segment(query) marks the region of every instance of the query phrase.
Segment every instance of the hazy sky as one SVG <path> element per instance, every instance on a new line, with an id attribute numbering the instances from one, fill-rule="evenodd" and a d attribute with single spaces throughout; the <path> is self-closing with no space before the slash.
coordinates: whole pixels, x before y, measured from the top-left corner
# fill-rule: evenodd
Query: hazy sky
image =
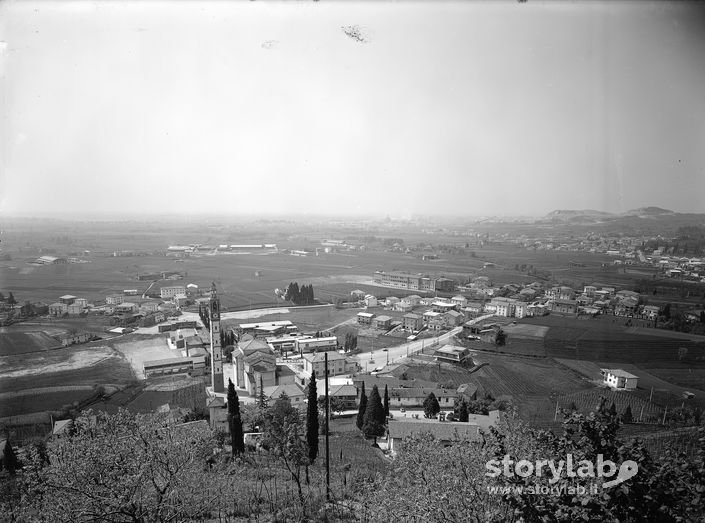
<path id="1" fill-rule="evenodd" d="M 1 77 L 0 213 L 102 212 L 171 213 L 205 212 L 281 212 L 410 214 L 542 214 L 558 208 L 622 211 L 651 204 L 686 212 L 705 212 L 705 8 L 696 3 L 428 2 L 364 3 L 322 2 L 0 2 Z M 364 41 L 349 36 L 342 28 L 352 27 Z"/>

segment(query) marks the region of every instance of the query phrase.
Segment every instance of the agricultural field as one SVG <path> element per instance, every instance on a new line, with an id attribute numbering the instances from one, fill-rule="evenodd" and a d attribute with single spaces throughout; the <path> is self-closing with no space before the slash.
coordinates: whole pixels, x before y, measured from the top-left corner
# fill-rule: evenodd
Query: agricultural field
<path id="1" fill-rule="evenodd" d="M 630 362 L 637 363 L 649 361 L 677 362 L 680 358 L 680 349 L 686 347 L 692 359 L 705 355 L 705 343 L 692 341 L 681 337 L 665 337 L 662 332 L 650 329 L 631 330 L 623 324 L 624 320 L 608 316 L 588 319 L 582 319 L 553 315 L 543 317 L 523 319 L 522 323 L 548 326 L 549 329 L 544 340 L 547 357 L 612 362 Z M 658 334 L 651 335 L 652 331 Z"/>
<path id="2" fill-rule="evenodd" d="M 88 332 L 101 337 L 106 335 L 104 328 L 108 322 L 103 318 L 93 317 L 64 319 L 43 318 L 41 322 L 36 319 L 30 322 L 24 322 L 0 328 L 0 357 L 18 354 L 26 354 L 52 350 L 62 347 L 59 337 L 70 332 Z"/>
<path id="3" fill-rule="evenodd" d="M 615 391 L 605 387 L 582 391 L 561 395 L 558 399 L 558 408 L 567 409 L 574 405 L 578 411 L 584 414 L 594 411 L 599 404 L 601 396 L 605 398 L 608 406 L 614 403 L 619 414 L 624 413 L 625 409 L 630 406 L 635 421 L 642 421 L 648 423 L 658 423 L 663 416 L 664 408 L 656 403 L 644 399 L 631 392 L 625 391 Z"/>
<path id="4" fill-rule="evenodd" d="M 687 389 L 692 392 L 698 391 L 705 391 L 705 369 L 701 367 L 699 368 L 668 368 L 652 367 L 639 364 L 639 368 L 647 370 L 653 376 L 670 383 Z"/>
<path id="5" fill-rule="evenodd" d="M 59 387 L 47 387 L 39 389 L 24 390 L 19 392 L 10 392 L 0 393 L 0 418 L 3 418 L 36 412 L 39 407 L 41 412 L 48 411 L 59 411 L 68 406 L 76 406 L 87 399 L 95 395 L 96 387 L 85 385 L 81 386 Z M 41 396 L 41 405 L 37 399 L 37 395 Z"/>
<path id="6" fill-rule="evenodd" d="M 473 374 L 473 381 L 481 383 L 482 387 L 496 397 L 500 395 L 511 395 L 517 398 L 529 395 L 548 395 L 567 392 L 589 387 L 592 385 L 575 372 L 556 365 L 552 360 L 514 357 L 502 355 L 493 355 L 485 353 L 471 354 L 476 364 L 487 363 Z"/>
<path id="7" fill-rule="evenodd" d="M 601 370 L 603 367 L 592 361 L 567 359 L 557 358 L 553 358 L 556 362 L 577 372 L 596 385 L 602 384 Z"/>
<path id="8" fill-rule="evenodd" d="M 637 392 L 641 397 L 648 397 L 651 393 L 652 388 L 654 392 L 654 402 L 671 407 L 676 406 L 680 406 L 683 400 L 683 393 L 689 392 L 695 395 L 689 402 L 693 407 L 696 403 L 705 408 L 705 390 L 683 387 L 662 379 L 652 374 L 645 368 L 640 365 L 630 364 L 623 364 L 619 367 L 640 377 Z"/>
<path id="9" fill-rule="evenodd" d="M 117 352 L 105 345 L 93 343 L 48 351 L 0 357 L 0 417 L 51 410 L 60 410 L 62 406 L 80 403 L 93 397 L 98 387 L 103 387 L 108 391 L 122 388 L 134 382 L 135 376 L 126 360 Z"/>
<path id="10" fill-rule="evenodd" d="M 693 402 L 705 405 L 705 387 L 702 386 L 705 369 L 699 368 L 693 369 L 682 363 L 678 368 L 659 368 L 659 362 L 636 364 L 620 363 L 618 367 L 639 376 L 638 389 L 629 393 L 644 399 L 652 398 L 653 402 L 661 406 L 678 406 L 682 403 L 683 393 L 687 391 L 695 394 Z M 556 359 L 557 362 L 578 372 L 597 385 L 602 386 L 602 381 L 600 372 L 601 368 L 610 368 L 616 366 L 606 362 L 565 359 Z M 678 381 L 679 379 L 685 382 L 688 378 L 693 385 L 687 385 Z M 701 384 L 701 388 L 696 387 L 697 384 Z"/>
<path id="11" fill-rule="evenodd" d="M 16 355 L 49 350 L 61 347 L 59 340 L 40 330 L 25 332 L 8 332 L 7 327 L 3 327 L 3 332 L 0 332 L 0 355 Z"/>

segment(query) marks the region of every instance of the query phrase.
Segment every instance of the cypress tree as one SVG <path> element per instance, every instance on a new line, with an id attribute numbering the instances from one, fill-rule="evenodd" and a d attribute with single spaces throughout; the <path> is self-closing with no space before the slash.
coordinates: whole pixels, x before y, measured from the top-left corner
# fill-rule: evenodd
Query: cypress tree
<path id="1" fill-rule="evenodd" d="M 313 463 L 317 457 L 319 440 L 318 439 L 319 430 L 318 407 L 318 401 L 315 369 L 312 373 L 308 389 L 307 422 L 307 433 L 308 455 L 310 462 Z"/>
<path id="2" fill-rule="evenodd" d="M 260 374 L 259 386 L 259 390 L 258 407 L 263 411 L 267 409 L 269 405 L 268 404 L 268 400 L 264 392 L 262 376 Z"/>
<path id="3" fill-rule="evenodd" d="M 384 409 L 377 385 L 374 385 L 368 399 L 368 402 L 364 417 L 363 432 L 367 437 L 375 437 L 375 442 L 377 437 L 384 435 L 384 426 L 386 419 Z"/>
<path id="4" fill-rule="evenodd" d="M 441 411 L 440 405 L 434 393 L 432 391 L 423 402 L 424 414 L 426 418 L 432 418 Z"/>
<path id="5" fill-rule="evenodd" d="M 468 422 L 469 420 L 469 415 L 468 406 L 466 402 L 462 401 L 459 409 L 458 418 L 460 422 Z"/>
<path id="6" fill-rule="evenodd" d="M 229 379 L 227 398 L 228 416 L 228 424 L 231 437 L 232 452 L 233 456 L 244 452 L 244 437 L 240 412 L 239 399 L 232 380 Z"/>
<path id="7" fill-rule="evenodd" d="M 363 380 L 360 396 L 359 406 L 356 423 L 357 426 L 361 431 L 363 427 L 365 413 L 367 406 L 367 397 L 365 391 L 365 385 Z"/>
<path id="8" fill-rule="evenodd" d="M 384 395 L 384 403 L 383 403 L 385 415 L 387 417 L 389 417 L 390 413 L 389 406 L 389 399 L 388 388 L 387 384 L 385 384 Z"/>
<path id="9" fill-rule="evenodd" d="M 623 423 L 628 424 L 632 423 L 633 421 L 633 415 L 630 404 L 629 406 L 628 404 L 623 414 L 622 419 Z"/>

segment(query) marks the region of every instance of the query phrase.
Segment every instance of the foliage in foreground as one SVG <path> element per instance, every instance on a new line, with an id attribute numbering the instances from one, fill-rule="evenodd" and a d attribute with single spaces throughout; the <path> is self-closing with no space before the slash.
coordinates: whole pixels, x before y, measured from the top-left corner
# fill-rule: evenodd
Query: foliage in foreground
<path id="1" fill-rule="evenodd" d="M 512 521 L 535 522 L 609 521 L 629 522 L 652 521 L 693 522 L 702 521 L 705 516 L 705 428 L 699 430 L 699 447 L 694 458 L 671 451 L 652 457 L 638 440 L 626 443 L 616 437 L 620 418 L 602 402 L 589 416 L 565 412 L 564 429 L 560 437 L 546 431 L 534 431 L 510 417 L 475 442 L 460 442 L 445 448 L 427 434 L 406 440 L 391 473 L 368 484 L 366 495 L 362 496 L 368 521 Z M 548 482 L 552 475 L 506 476 L 489 477 L 485 465 L 490 460 L 502 460 L 506 455 L 514 461 L 567 460 L 571 453 L 576 471 L 581 460 L 597 463 L 599 454 L 619 465 L 628 460 L 634 460 L 640 468 L 635 476 L 615 486 L 603 488 L 601 484 L 611 478 L 580 478 L 563 476 L 555 483 Z M 593 483 L 598 485 L 594 492 L 587 488 L 583 494 L 575 488 L 580 485 L 588 486 Z M 551 488 L 549 493 L 533 494 Z"/>
<path id="2" fill-rule="evenodd" d="M 75 430 L 67 436 L 51 442 L 46 453 L 31 451 L 22 455 L 23 467 L 11 487 L 0 492 L 0 515 L 9 521 L 201 521 L 266 515 L 272 521 L 360 520 L 365 521 L 566 521 L 702 521 L 705 511 L 705 429 L 700 429 L 698 450 L 689 457 L 668 450 L 652 457 L 639 441 L 625 443 L 617 437 L 619 417 L 602 403 L 595 412 L 587 416 L 567 412 L 562 435 L 533 430 L 509 416 L 499 426 L 474 441 L 458 441 L 446 448 L 426 433 L 406 440 L 391 467 L 366 468 L 347 462 L 352 443 L 370 449 L 359 434 L 340 433 L 341 445 L 333 455 L 332 504 L 326 504 L 324 466 L 311 466 L 306 442 L 303 416 L 284 397 L 263 411 L 264 444 L 269 452 L 247 452 L 232 461 L 227 453 L 212 454 L 218 446 L 212 430 L 203 422 L 175 425 L 164 415 L 134 415 L 124 410 L 115 415 L 85 413 L 75 420 Z M 566 489 L 582 480 L 562 476 L 555 485 L 549 484 L 550 475 L 521 477 L 488 477 L 487 461 L 507 456 L 513 460 L 565 460 L 570 453 L 576 463 L 583 459 L 596 463 L 598 453 L 619 465 L 628 459 L 640 466 L 637 475 L 614 487 L 603 489 L 598 477 L 598 491 L 574 494 Z M 538 495 L 527 492 L 527 486 L 532 488 L 555 486 L 560 492 Z M 310 485 L 302 481 L 302 469 L 311 467 Z"/>

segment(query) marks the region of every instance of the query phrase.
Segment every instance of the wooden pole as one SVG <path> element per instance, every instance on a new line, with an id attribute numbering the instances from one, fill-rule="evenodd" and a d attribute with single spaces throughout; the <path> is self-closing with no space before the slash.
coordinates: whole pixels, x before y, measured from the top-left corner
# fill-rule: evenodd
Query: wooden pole
<path id="1" fill-rule="evenodd" d="M 330 459 L 329 444 L 329 382 L 328 377 L 329 373 L 328 368 L 328 352 L 325 352 L 325 409 L 326 407 L 325 414 L 325 444 L 326 466 L 326 497 L 327 501 L 330 501 L 330 470 L 329 463 Z"/>

